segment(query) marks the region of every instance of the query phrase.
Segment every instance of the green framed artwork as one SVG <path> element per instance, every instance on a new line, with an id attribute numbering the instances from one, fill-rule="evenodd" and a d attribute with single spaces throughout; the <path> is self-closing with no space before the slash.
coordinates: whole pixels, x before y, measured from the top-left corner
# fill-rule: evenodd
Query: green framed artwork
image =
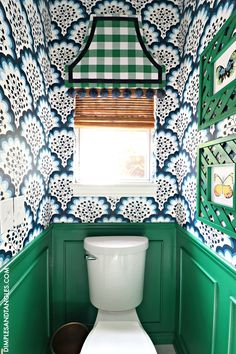
<path id="1" fill-rule="evenodd" d="M 203 129 L 218 122 L 224 118 L 228 117 L 236 113 L 236 10 L 230 17 L 214 37 L 213 39 L 202 53 L 200 59 L 199 101 L 198 124 L 199 129 Z"/>
<path id="2" fill-rule="evenodd" d="M 197 216 L 198 220 L 199 220 L 235 238 L 236 238 L 236 155 L 236 135 L 231 135 L 231 136 L 208 142 L 199 146 L 198 153 L 198 163 Z"/>

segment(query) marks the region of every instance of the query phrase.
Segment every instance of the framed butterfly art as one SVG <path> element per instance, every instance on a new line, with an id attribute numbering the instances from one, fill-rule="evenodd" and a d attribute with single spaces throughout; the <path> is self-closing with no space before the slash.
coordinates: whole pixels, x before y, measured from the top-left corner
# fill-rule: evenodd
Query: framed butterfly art
<path id="1" fill-rule="evenodd" d="M 219 121 L 236 113 L 236 10 L 232 14 L 201 54 L 200 59 L 199 97 L 198 116 L 198 125 L 199 129 L 203 129 Z"/>
<path id="2" fill-rule="evenodd" d="M 235 208 L 235 164 L 227 164 L 225 165 L 218 165 L 208 166 L 207 176 L 208 186 L 207 192 L 208 196 L 208 201 L 234 210 Z"/>
<path id="3" fill-rule="evenodd" d="M 219 56 L 214 62 L 214 73 L 213 78 L 214 76 L 214 81 L 213 90 L 214 94 L 236 79 L 236 40 L 234 40 L 232 44 L 227 48 L 224 53 Z"/>
<path id="4" fill-rule="evenodd" d="M 236 135 L 232 135 L 227 137 L 222 138 L 202 144 L 198 147 L 198 170 L 197 193 L 197 218 L 201 221 L 235 238 L 236 238 L 236 155 Z"/>

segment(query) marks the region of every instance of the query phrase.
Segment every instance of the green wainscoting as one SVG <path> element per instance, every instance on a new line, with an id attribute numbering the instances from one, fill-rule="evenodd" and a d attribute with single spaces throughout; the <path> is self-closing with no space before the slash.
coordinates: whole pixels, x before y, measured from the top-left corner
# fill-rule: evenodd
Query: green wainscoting
<path id="1" fill-rule="evenodd" d="M 136 223 L 129 224 L 119 223 L 104 223 L 100 224 L 54 224 L 52 232 L 53 248 L 52 289 L 52 329 L 54 330 L 64 323 L 72 321 L 77 321 L 82 322 L 91 327 L 94 323 L 97 310 L 90 304 L 89 297 L 86 264 L 84 257 L 83 241 L 85 237 L 89 236 L 114 235 L 145 235 L 149 238 L 150 244 L 147 254 L 146 271 L 143 302 L 138 309 L 138 313 L 144 327 L 154 342 L 155 343 L 172 343 L 174 338 L 175 328 L 175 314 L 176 264 L 175 253 L 176 248 L 175 241 L 176 225 L 173 223 Z"/>
<path id="2" fill-rule="evenodd" d="M 28 245 L 26 248 L 15 257 L 5 266 L 1 268 L 0 275 L 0 348 L 3 348 L 3 305 L 7 309 L 7 305 L 6 301 L 3 297 L 4 274 L 9 273 L 10 296 L 9 299 L 9 354 L 45 354 L 47 349 L 50 333 L 50 269 L 51 235 L 51 227 Z"/>
<path id="3" fill-rule="evenodd" d="M 151 243 L 147 253 L 146 273 L 143 302 L 138 309 L 139 317 L 154 343 L 174 343 L 178 354 L 236 354 L 236 270 L 221 259 L 185 230 L 173 223 L 114 224 L 105 223 L 101 224 L 53 224 L 7 264 L 9 270 L 10 280 L 9 324 L 10 330 L 10 354 L 47 354 L 49 339 L 55 329 L 68 321 L 80 321 L 92 327 L 97 311 L 90 303 L 89 299 L 86 264 L 84 258 L 83 242 L 84 237 L 99 235 L 146 235 Z M 0 270 L 0 349 L 3 341 L 3 277 L 7 266 Z"/>
<path id="4" fill-rule="evenodd" d="M 178 354 L 236 354 L 236 270 L 226 263 L 213 253 L 190 234 L 177 226 L 177 307 L 176 339 L 175 343 Z"/>

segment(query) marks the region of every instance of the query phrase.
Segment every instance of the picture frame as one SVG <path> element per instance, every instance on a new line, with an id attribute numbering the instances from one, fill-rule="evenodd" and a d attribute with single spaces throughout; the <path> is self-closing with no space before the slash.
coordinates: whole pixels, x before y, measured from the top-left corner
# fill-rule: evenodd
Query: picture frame
<path id="1" fill-rule="evenodd" d="M 208 166 L 207 177 L 207 181 L 208 185 L 207 190 L 208 201 L 214 204 L 233 210 L 235 210 L 235 178 L 236 164 L 233 163 L 231 164 L 214 165 Z"/>
<path id="2" fill-rule="evenodd" d="M 199 99 L 198 114 L 198 126 L 199 130 L 209 127 L 211 125 L 216 123 L 225 118 L 235 114 L 236 112 L 236 37 L 235 33 L 236 29 L 236 12 L 235 10 L 202 53 L 200 57 Z"/>
<path id="3" fill-rule="evenodd" d="M 213 62 L 213 93 L 215 94 L 219 91 L 223 89 L 233 81 L 236 79 L 236 36 L 225 48 L 225 50 L 216 57 Z"/>
<path id="4" fill-rule="evenodd" d="M 230 136 L 207 142 L 199 146 L 198 151 L 198 160 L 197 164 L 198 168 L 197 175 L 197 219 L 214 228 L 232 237 L 236 238 L 236 153 L 236 134 Z"/>

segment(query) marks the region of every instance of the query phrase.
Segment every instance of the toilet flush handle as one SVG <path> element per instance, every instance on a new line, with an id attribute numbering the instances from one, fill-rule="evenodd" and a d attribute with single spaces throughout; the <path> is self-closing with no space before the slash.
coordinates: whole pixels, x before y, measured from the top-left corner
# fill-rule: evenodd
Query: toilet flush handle
<path id="1" fill-rule="evenodd" d="M 93 260 L 92 261 L 97 259 L 97 257 L 93 255 L 89 254 L 85 254 L 85 257 L 87 261 Z"/>

